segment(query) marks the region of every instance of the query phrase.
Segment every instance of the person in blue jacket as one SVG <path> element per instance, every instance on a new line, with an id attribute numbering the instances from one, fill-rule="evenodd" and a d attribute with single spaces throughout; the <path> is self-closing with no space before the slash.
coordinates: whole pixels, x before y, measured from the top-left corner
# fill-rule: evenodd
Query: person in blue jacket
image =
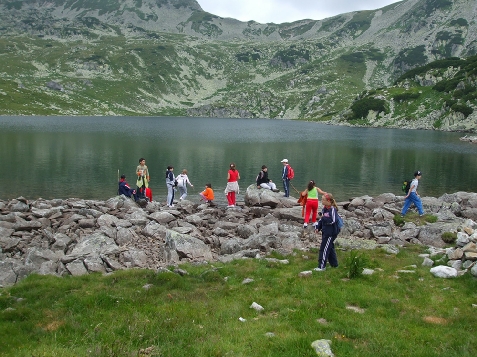
<path id="1" fill-rule="evenodd" d="M 168 166 L 167 169 L 165 176 L 166 180 L 167 192 L 168 192 L 167 197 L 167 206 L 169 207 L 173 207 L 174 198 L 176 189 L 175 177 L 173 173 L 174 168 L 172 167 L 174 166 Z"/>
<path id="2" fill-rule="evenodd" d="M 332 267 L 338 267 L 338 262 L 336 252 L 334 246 L 334 242 L 339 232 L 336 222 L 337 220 L 337 207 L 336 202 L 330 193 L 325 193 L 322 197 L 322 203 L 323 207 L 320 219 L 316 228 L 316 232 L 322 231 L 322 240 L 319 253 L 318 263 L 318 267 L 313 269 L 316 271 L 324 271 L 326 268 L 326 264 L 328 260 Z"/>
<path id="3" fill-rule="evenodd" d="M 284 191 L 284 197 L 289 197 L 289 194 L 290 180 L 288 177 L 288 171 L 289 167 L 288 160 L 286 159 L 284 159 L 281 161 L 283 165 L 282 176 Z"/>
<path id="4" fill-rule="evenodd" d="M 122 176 L 121 174 L 120 180 L 118 184 L 118 195 L 124 195 L 128 197 L 134 196 L 133 197 L 137 202 L 137 195 L 136 190 L 130 188 L 130 187 L 126 180 L 126 176 L 123 174 Z"/>

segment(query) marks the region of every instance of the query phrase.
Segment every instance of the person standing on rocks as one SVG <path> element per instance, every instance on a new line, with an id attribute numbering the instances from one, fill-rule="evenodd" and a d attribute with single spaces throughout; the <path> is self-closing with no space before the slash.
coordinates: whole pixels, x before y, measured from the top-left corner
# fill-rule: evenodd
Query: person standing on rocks
<path id="1" fill-rule="evenodd" d="M 414 178 L 411 183 L 410 188 L 406 196 L 405 195 L 405 200 L 404 205 L 401 212 L 401 217 L 404 217 L 408 210 L 411 204 L 414 203 L 418 211 L 420 216 L 424 216 L 424 212 L 421 200 L 417 190 L 418 185 L 422 175 L 421 171 L 417 170 L 414 174 Z"/>
<path id="2" fill-rule="evenodd" d="M 275 192 L 279 192 L 279 191 L 274 183 L 268 177 L 268 169 L 266 165 L 263 165 L 261 170 L 256 179 L 257 188 L 261 188 L 273 190 L 271 191 Z"/>
<path id="3" fill-rule="evenodd" d="M 167 192 L 168 190 L 167 199 L 167 206 L 169 207 L 173 207 L 174 197 L 176 189 L 175 178 L 173 171 L 174 170 L 173 166 L 168 166 L 167 169 L 165 176 L 166 180 Z"/>
<path id="4" fill-rule="evenodd" d="M 236 196 L 239 192 L 239 188 L 238 181 L 240 179 L 240 175 L 234 163 L 230 163 L 227 179 L 228 180 L 227 185 L 224 191 L 227 197 L 228 203 L 228 208 L 232 208 L 235 207 L 236 201 Z"/>
<path id="5" fill-rule="evenodd" d="M 180 201 L 181 201 L 186 198 L 187 194 L 187 184 L 189 184 L 192 188 L 193 186 L 189 180 L 186 169 L 183 169 L 181 174 L 179 174 L 176 178 L 177 184 L 178 182 L 177 186 L 181 195 L 180 197 Z"/>
<path id="6" fill-rule="evenodd" d="M 289 197 L 289 193 L 290 181 L 288 173 L 289 169 L 288 159 L 284 159 L 281 161 L 283 164 L 282 176 L 284 191 L 284 197 Z"/>
<path id="7" fill-rule="evenodd" d="M 311 213 L 312 217 L 311 220 L 315 229 L 318 224 L 317 220 L 317 213 L 319 204 L 318 201 L 318 193 L 322 194 L 322 195 L 327 193 L 317 187 L 314 180 L 310 180 L 307 186 L 307 189 L 300 194 L 303 196 L 307 196 L 306 200 L 305 209 L 304 223 L 303 228 L 307 229 Z"/>
<path id="8" fill-rule="evenodd" d="M 316 227 L 316 232 L 322 232 L 322 239 L 320 247 L 318 262 L 318 267 L 313 270 L 320 272 L 325 270 L 327 261 L 328 261 L 332 267 L 338 267 L 338 262 L 336 252 L 334 246 L 334 242 L 338 234 L 338 230 L 336 222 L 337 220 L 337 205 L 335 200 L 329 192 L 322 195 L 322 205 L 324 206 L 322 210 L 322 215 Z"/>
<path id="9" fill-rule="evenodd" d="M 141 198 L 145 198 L 146 196 L 146 190 L 149 186 L 150 177 L 149 173 L 148 168 L 146 165 L 146 161 L 144 158 L 140 158 L 139 161 L 139 165 L 137 166 L 136 173 L 138 177 L 137 180 L 137 195 L 138 199 Z"/>

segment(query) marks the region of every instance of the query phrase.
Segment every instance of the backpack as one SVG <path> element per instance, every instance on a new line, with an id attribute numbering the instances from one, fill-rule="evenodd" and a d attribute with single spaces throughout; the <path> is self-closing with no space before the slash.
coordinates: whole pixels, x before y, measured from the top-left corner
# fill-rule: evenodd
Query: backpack
<path id="1" fill-rule="evenodd" d="M 339 234 L 344 225 L 344 222 L 342 217 L 336 211 L 336 220 L 337 234 Z"/>
<path id="2" fill-rule="evenodd" d="M 288 169 L 287 178 L 291 180 L 292 178 L 293 180 L 295 173 L 294 175 L 294 171 L 293 168 L 289 165 L 288 164 Z"/>
<path id="3" fill-rule="evenodd" d="M 407 179 L 409 180 L 404 180 L 402 186 L 402 191 L 406 193 L 407 195 L 411 187 L 412 180 Z"/>

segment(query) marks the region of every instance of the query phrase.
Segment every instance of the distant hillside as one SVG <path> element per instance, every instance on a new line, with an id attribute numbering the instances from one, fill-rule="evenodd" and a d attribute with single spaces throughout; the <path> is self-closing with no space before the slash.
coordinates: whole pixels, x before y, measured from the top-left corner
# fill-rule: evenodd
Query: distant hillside
<path id="1" fill-rule="evenodd" d="M 359 95 L 349 109 L 344 111 L 334 118 L 333 122 L 351 125 L 429 129 L 475 131 L 477 122 L 477 55 L 465 59 L 453 58 L 435 61 L 407 72 L 398 78 L 394 86 L 365 91 Z"/>
<path id="2" fill-rule="evenodd" d="M 305 20 L 282 24 L 246 22 L 220 17 L 203 11 L 195 0 L 30 0 L 22 1 L 0 0 L 0 115 L 160 115 L 302 119 L 352 123 L 345 112 L 360 93 L 391 85 L 406 72 L 434 61 L 454 57 L 463 58 L 477 54 L 477 6 L 475 0 L 405 0 L 377 10 L 353 12 L 322 20 Z M 443 125 L 430 125 L 435 128 L 457 130 L 462 127 L 461 122 L 446 125 L 443 120 Z M 467 116 L 467 129 L 471 128 L 475 112 Z M 416 122 L 424 121 L 427 128 L 429 119 L 418 117 Z M 471 100 L 466 106 L 473 109 L 476 103 Z"/>

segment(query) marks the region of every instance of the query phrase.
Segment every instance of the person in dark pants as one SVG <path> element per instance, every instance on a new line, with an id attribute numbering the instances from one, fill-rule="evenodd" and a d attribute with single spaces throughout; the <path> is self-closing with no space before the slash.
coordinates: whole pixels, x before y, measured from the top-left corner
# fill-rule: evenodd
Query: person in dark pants
<path id="1" fill-rule="evenodd" d="M 281 162 L 283 163 L 283 168 L 282 175 L 284 191 L 285 191 L 284 197 L 289 197 L 289 194 L 290 180 L 288 177 L 288 168 L 289 166 L 288 161 L 287 159 L 283 159 Z"/>
<path id="2" fill-rule="evenodd" d="M 337 207 L 336 202 L 330 193 L 325 193 L 322 197 L 322 204 L 323 206 L 321 219 L 319 221 L 316 230 L 317 232 L 322 231 L 322 240 L 319 253 L 318 263 L 318 267 L 313 269 L 316 271 L 324 271 L 326 268 L 326 264 L 328 260 L 332 267 L 338 267 L 338 262 L 336 252 L 334 246 L 334 242 L 338 234 L 338 230 L 336 222 L 337 212 Z"/>
<path id="3" fill-rule="evenodd" d="M 137 191 L 133 189 L 131 189 L 126 180 L 126 176 L 123 174 L 120 179 L 119 183 L 118 184 L 118 195 L 124 195 L 128 197 L 134 196 L 133 197 L 137 202 Z"/>

